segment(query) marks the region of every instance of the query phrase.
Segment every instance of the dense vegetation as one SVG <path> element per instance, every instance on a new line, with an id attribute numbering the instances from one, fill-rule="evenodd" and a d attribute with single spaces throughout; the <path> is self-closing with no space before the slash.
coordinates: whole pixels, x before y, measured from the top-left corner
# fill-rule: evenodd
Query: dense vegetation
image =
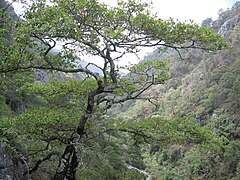
<path id="1" fill-rule="evenodd" d="M 147 59 L 156 59 L 160 58 L 170 62 L 170 78 L 164 85 L 160 85 L 151 89 L 148 93 L 154 98 L 150 101 L 132 102 L 121 109 L 121 113 L 115 114 L 112 112 L 114 116 L 123 116 L 129 119 L 140 119 L 159 116 L 169 119 L 179 117 L 193 121 L 198 123 L 204 127 L 208 127 L 216 135 L 222 139 L 222 143 L 221 148 L 216 151 L 211 151 L 207 148 L 202 146 L 193 146 L 188 144 L 176 143 L 170 143 L 166 145 L 153 144 L 152 146 L 157 150 L 156 153 L 146 153 L 145 160 L 150 171 L 158 177 L 164 177 L 167 179 L 239 179 L 240 154 L 239 127 L 239 119 L 240 115 L 239 110 L 240 89 L 239 85 L 240 71 L 239 49 L 240 47 L 239 30 L 240 4 L 236 3 L 232 8 L 225 11 L 220 11 L 219 19 L 215 21 L 208 19 L 203 22 L 203 25 L 207 25 L 223 35 L 225 40 L 229 43 L 229 48 L 225 49 L 218 53 L 205 53 L 201 54 L 199 50 L 181 51 L 183 59 L 179 58 L 178 53 L 164 49 L 156 50 L 144 58 Z"/>
<path id="2" fill-rule="evenodd" d="M 203 27 L 190 22 L 180 22 L 172 20 L 162 20 L 151 14 L 146 3 L 139 1 L 119 1 L 119 7 L 110 7 L 95 0 L 86 1 L 82 0 L 53 0 L 51 4 L 41 1 L 34 2 L 25 13 L 23 19 L 17 17 L 6 2 L 1 2 L 0 33 L 1 43 L 0 80 L 0 141 L 8 144 L 8 151 L 16 157 L 27 156 L 29 169 L 28 174 L 34 179 L 142 179 L 147 175 L 161 179 L 238 179 L 240 175 L 239 109 L 240 103 L 240 91 L 239 28 L 239 2 L 233 8 L 226 11 L 220 11 L 218 20 L 213 22 L 210 18 L 203 22 Z M 121 67 L 117 65 L 128 53 L 136 54 L 142 47 L 157 47 L 158 49 L 144 58 L 140 64 Z M 98 57 L 98 62 L 94 61 L 87 63 L 82 60 L 83 55 L 93 55 Z M 125 76 L 121 76 L 120 71 L 124 68 L 130 72 Z M 62 49 L 55 49 L 60 42 Z"/>

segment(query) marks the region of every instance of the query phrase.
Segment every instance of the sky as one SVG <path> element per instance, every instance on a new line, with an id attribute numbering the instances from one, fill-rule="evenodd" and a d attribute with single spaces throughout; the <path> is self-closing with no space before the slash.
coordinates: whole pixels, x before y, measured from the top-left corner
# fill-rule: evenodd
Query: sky
<path id="1" fill-rule="evenodd" d="M 168 19 L 169 17 L 180 20 L 181 21 L 189 20 L 193 20 L 200 25 L 202 21 L 210 17 L 215 21 L 218 17 L 218 11 L 221 9 L 226 10 L 227 8 L 231 8 L 234 3 L 240 0 L 143 0 L 147 2 L 152 2 L 152 7 L 153 12 L 156 12 L 160 18 L 164 19 Z M 132 56 L 127 59 L 131 59 L 131 64 L 132 62 L 136 63 L 140 60 L 148 53 L 153 51 L 153 49 L 149 48 L 151 49 L 142 49 L 142 50 L 139 54 L 140 59 L 135 58 L 137 57 Z M 99 0 L 101 1 L 109 4 L 113 6 L 117 4 L 115 0 Z"/>
<path id="2" fill-rule="evenodd" d="M 218 17 L 218 11 L 221 9 L 226 10 L 227 8 L 231 8 L 234 3 L 238 1 L 239 0 L 143 0 L 147 2 L 152 2 L 153 12 L 156 12 L 160 18 L 166 19 L 170 17 L 181 20 L 181 21 L 188 20 L 193 20 L 198 23 L 200 23 L 207 18 L 211 17 L 215 21 Z M 99 0 L 106 3 L 107 3 L 111 5 L 116 5 L 117 0 Z"/>
<path id="3" fill-rule="evenodd" d="M 193 20 L 197 23 L 201 24 L 201 22 L 207 18 L 211 17 L 215 21 L 218 17 L 218 11 L 221 9 L 226 10 L 227 8 L 231 8 L 234 3 L 240 0 L 143 0 L 147 2 L 152 2 L 152 8 L 153 12 L 156 12 L 160 18 L 167 19 L 170 17 L 181 21 L 188 20 Z M 135 56 L 130 56 L 126 57 L 126 60 L 124 59 L 122 64 L 121 65 L 129 63 L 127 59 L 131 59 L 131 63 L 136 63 L 142 59 L 146 53 L 151 52 L 154 50 L 152 49 L 142 49 L 142 50 L 139 54 L 140 59 L 139 59 Z M 98 1 L 104 2 L 108 4 L 113 6 L 117 4 L 117 0 L 100 0 Z M 21 5 L 16 2 L 12 5 L 14 5 L 15 11 L 20 12 L 22 11 Z M 96 58 L 92 57 L 86 57 L 86 59 L 90 59 L 92 60 Z"/>
<path id="4" fill-rule="evenodd" d="M 227 4 L 224 0 L 152 0 L 155 7 L 154 9 L 159 15 L 159 17 L 166 18 L 171 17 L 175 19 L 184 20 L 188 20 L 190 19 L 195 21 L 199 23 L 203 20 L 209 17 L 212 17 L 213 19 L 217 19 L 217 13 L 219 9 L 226 9 L 228 5 Z"/>
<path id="5" fill-rule="evenodd" d="M 239 0 L 143 0 L 147 2 L 152 2 L 153 12 L 157 12 L 160 18 L 166 19 L 170 17 L 181 20 L 181 21 L 188 20 L 193 20 L 198 23 L 200 23 L 205 19 L 211 16 L 213 20 L 214 20 L 218 18 L 218 11 L 221 9 L 226 10 L 227 8 L 231 8 L 234 3 L 238 1 Z M 13 5 L 14 5 L 15 11 L 20 12 L 22 12 L 22 7 L 18 1 L 14 0 L 15 1 Z M 117 4 L 117 0 L 99 0 L 106 3 L 110 5 L 115 5 Z M 9 0 L 10 2 L 13 0 Z"/>

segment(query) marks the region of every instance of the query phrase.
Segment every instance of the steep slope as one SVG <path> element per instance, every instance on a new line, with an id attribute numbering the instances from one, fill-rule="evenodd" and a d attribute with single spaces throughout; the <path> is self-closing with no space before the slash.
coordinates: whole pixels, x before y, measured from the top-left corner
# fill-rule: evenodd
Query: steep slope
<path id="1" fill-rule="evenodd" d="M 170 79 L 163 85 L 156 86 L 147 92 L 151 99 L 132 102 L 123 106 L 122 111 L 116 116 L 132 120 L 140 119 L 153 116 L 160 116 L 169 119 L 176 117 L 181 117 L 188 120 L 195 121 L 209 128 L 217 137 L 221 138 L 223 143 L 221 148 L 217 151 L 211 152 L 200 146 L 193 146 L 189 144 L 183 144 L 174 143 L 162 146 L 154 146 L 150 152 L 158 152 L 153 155 L 148 153 L 144 155 L 146 164 L 150 172 L 157 177 L 163 177 L 163 179 L 182 179 L 186 178 L 193 179 L 238 179 L 240 176 L 240 113 L 240 19 L 240 2 L 237 2 L 232 8 L 225 11 L 220 12 L 219 19 L 213 22 L 210 18 L 202 23 L 212 28 L 217 32 L 220 33 L 229 44 L 228 48 L 219 52 L 201 52 L 201 50 L 176 51 L 163 49 L 156 50 L 144 58 L 143 62 L 148 59 L 161 59 L 165 61 L 169 61 L 170 73 Z"/>
<path id="2" fill-rule="evenodd" d="M 228 95 L 237 93 L 233 87 L 237 86 L 238 82 L 239 69 L 238 64 L 239 58 L 240 39 L 239 35 L 240 27 L 240 3 L 236 3 L 231 10 L 227 10 L 228 16 L 225 17 L 224 22 L 221 18 L 211 24 L 212 27 L 218 32 L 221 33 L 229 44 L 229 48 L 217 53 L 203 52 L 200 50 L 190 50 L 177 52 L 173 50 L 160 49 L 156 50 L 144 58 L 143 62 L 148 59 L 161 59 L 165 61 L 169 61 L 170 73 L 170 78 L 167 83 L 153 88 L 148 92 L 154 97 L 153 100 L 153 107 L 158 104 L 161 107 L 158 109 L 159 113 L 155 111 L 157 109 L 149 107 L 149 113 L 145 113 L 146 117 L 152 113 L 169 116 L 170 115 L 177 115 L 184 116 L 188 114 L 195 115 L 199 115 L 204 112 L 206 112 L 208 107 L 202 110 L 200 110 L 200 106 L 208 106 L 204 102 L 213 97 L 204 97 L 211 94 L 209 90 L 217 93 L 216 89 L 222 91 L 227 87 L 229 90 Z M 229 108 L 224 106 L 223 100 L 227 103 L 227 98 L 220 99 L 216 97 L 219 101 L 210 112 L 222 107 Z M 231 84 L 225 85 L 221 84 L 229 80 L 227 76 L 231 76 L 234 77 L 233 82 L 228 82 Z M 237 98 L 232 99 L 230 107 L 233 104 L 237 105 L 235 101 Z M 198 106 L 199 110 L 193 109 Z M 140 104 L 136 102 L 136 107 Z M 226 12 L 222 12 L 222 14 L 226 14 Z M 174 108 L 169 107 L 174 105 Z M 140 112 L 142 110 L 138 107 Z M 220 15 L 220 17 L 224 15 Z"/>
<path id="3" fill-rule="evenodd" d="M 145 93 L 148 100 L 130 101 L 120 108 L 118 107 L 110 111 L 109 114 L 120 117 L 122 121 L 112 121 L 112 116 L 101 116 L 102 110 L 99 106 L 99 113 L 91 117 L 85 136 L 91 139 L 78 149 L 84 148 L 83 164 L 79 176 L 91 179 L 98 179 L 102 177 L 109 179 L 143 179 L 142 174 L 137 173 L 143 169 L 154 177 L 162 179 L 238 179 L 240 174 L 239 111 L 239 91 L 240 87 L 239 68 L 239 4 L 236 4 L 233 9 L 220 13 L 220 19 L 214 22 L 208 21 L 207 25 L 223 35 L 230 44 L 230 48 L 218 53 L 204 53 L 199 50 L 177 51 L 165 49 L 156 50 L 144 59 L 161 59 L 168 61 L 171 69 L 169 81 L 163 85 L 156 86 Z M 5 75 L 0 92 L 4 96 L 0 96 L 0 113 L 1 119 L 0 128 L 3 127 L 0 134 L 5 142 L 15 140 L 29 150 L 29 165 L 31 173 L 38 170 L 39 178 L 49 179 L 44 177 L 54 173 L 53 165 L 57 166 L 58 159 L 51 156 L 59 156 L 59 150 L 63 150 L 63 144 L 68 142 L 67 138 L 74 131 L 86 99 L 82 94 L 94 85 L 91 81 L 71 81 L 64 83 L 68 79 L 77 79 L 82 76 L 71 77 L 60 74 L 45 73 L 44 71 L 40 71 L 30 78 L 31 73 L 14 75 L 10 74 L 9 81 Z M 161 137 L 158 144 L 143 144 L 146 136 L 142 137 L 137 134 L 153 129 L 158 126 L 151 137 Z M 45 86 L 30 86 L 27 82 L 35 81 L 36 80 L 50 82 Z M 34 107 L 26 113 L 18 107 L 32 103 Z M 123 132 L 112 132 L 112 128 L 121 128 L 128 124 L 129 130 L 122 129 Z M 142 123 L 136 120 L 156 116 L 147 123 Z M 30 92 L 31 97 L 27 96 L 18 88 L 24 85 L 26 91 Z M 220 141 L 213 141 L 210 137 L 208 132 L 212 132 Z M 178 141 L 177 135 L 188 139 L 185 144 Z M 193 145 L 202 143 L 202 133 L 209 144 Z M 177 129 L 179 133 L 174 134 L 175 139 L 171 139 L 171 132 Z M 175 117 L 183 117 L 178 121 L 171 121 Z M 134 165 L 136 172 L 129 169 Z M 39 166 L 44 160 L 48 160 L 39 168 Z M 32 98 L 28 104 L 26 97 Z M 156 124 L 153 120 L 159 120 L 160 124 Z M 132 133 L 131 129 L 136 129 L 136 134 Z M 126 120 L 135 120 L 135 124 Z M 184 126 L 186 122 L 193 126 Z M 9 116 L 15 113 L 18 115 L 13 117 Z M 188 132 L 192 134 L 196 136 L 188 136 Z M 166 139 L 168 143 L 160 143 Z M 59 143 L 52 142 L 59 139 Z M 178 129 L 178 123 L 182 123 Z M 52 77 L 57 80 L 51 81 Z M 199 123 L 188 123 L 194 121 Z M 22 114 L 18 114 L 19 109 Z M 201 127 L 205 127 L 204 131 Z"/>

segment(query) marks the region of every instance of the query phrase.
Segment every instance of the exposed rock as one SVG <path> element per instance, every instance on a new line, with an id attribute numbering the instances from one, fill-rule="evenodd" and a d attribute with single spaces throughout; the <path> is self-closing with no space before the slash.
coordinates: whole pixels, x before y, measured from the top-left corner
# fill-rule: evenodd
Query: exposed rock
<path id="1" fill-rule="evenodd" d="M 0 3 L 0 9 L 2 9 L 8 13 L 9 14 L 13 15 L 14 19 L 17 19 L 18 17 L 14 10 L 13 6 L 6 1 L 5 0 L 1 0 Z"/>
<path id="2" fill-rule="evenodd" d="M 7 144 L 2 142 L 0 142 L 0 180 L 26 180 L 30 179 L 28 176 L 28 166 L 26 160 L 27 162 L 27 157 L 19 153 L 19 154 L 15 156 L 8 152 Z"/>
<path id="3" fill-rule="evenodd" d="M 128 169 L 132 169 L 136 170 L 146 176 L 146 180 L 152 180 L 153 178 L 149 173 L 143 170 L 137 168 L 129 164 L 125 164 L 125 165 Z"/>
<path id="4" fill-rule="evenodd" d="M 227 18 L 221 27 L 218 33 L 224 35 L 225 35 L 225 33 L 232 29 L 234 29 L 234 27 L 238 25 L 240 21 L 240 2 L 238 2 L 233 6 L 231 12 L 229 9 L 229 13 L 227 17 Z"/>

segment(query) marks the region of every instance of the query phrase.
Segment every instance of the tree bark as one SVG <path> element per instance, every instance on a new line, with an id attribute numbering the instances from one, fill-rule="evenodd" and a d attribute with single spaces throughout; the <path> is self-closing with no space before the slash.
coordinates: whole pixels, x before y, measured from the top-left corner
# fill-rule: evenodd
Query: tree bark
<path id="1" fill-rule="evenodd" d="M 57 171 L 54 176 L 54 180 L 62 180 L 66 177 L 69 167 L 69 162 L 71 157 L 74 150 L 74 148 L 73 144 L 69 144 L 71 145 L 67 145 L 67 147 L 66 147 L 64 152 L 60 160 Z"/>
<path id="2" fill-rule="evenodd" d="M 89 117 L 93 112 L 94 111 L 95 99 L 94 99 L 96 95 L 100 94 L 104 91 L 102 89 L 98 89 L 98 90 L 92 92 L 88 94 L 88 102 L 87 107 L 85 111 L 85 113 L 80 119 L 79 124 L 77 128 L 76 133 L 73 134 L 69 143 L 66 147 L 64 152 L 59 162 L 59 164 L 56 172 L 54 176 L 54 180 L 64 180 L 65 178 L 69 180 L 76 180 L 76 171 L 81 159 L 81 152 L 78 152 L 78 143 L 85 133 L 84 129 L 85 127 L 86 122 L 88 121 Z"/>
<path id="3" fill-rule="evenodd" d="M 81 154 L 75 149 L 73 153 L 69 168 L 68 172 L 66 176 L 67 179 L 72 180 L 76 180 L 76 171 L 81 159 L 80 156 Z"/>

